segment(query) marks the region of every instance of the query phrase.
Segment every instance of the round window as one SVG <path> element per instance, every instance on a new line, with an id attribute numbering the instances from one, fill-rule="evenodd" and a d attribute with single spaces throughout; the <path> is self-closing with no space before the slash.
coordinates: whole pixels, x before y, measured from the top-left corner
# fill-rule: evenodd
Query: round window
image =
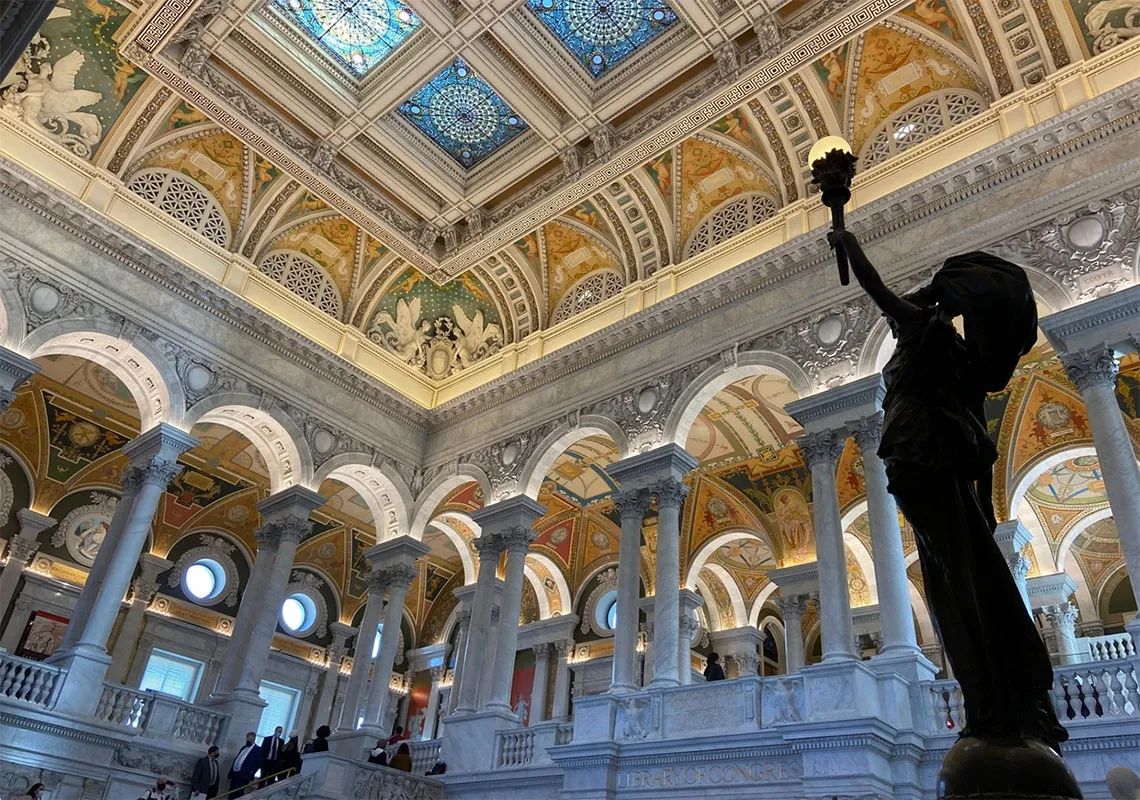
<path id="1" fill-rule="evenodd" d="M 595 631 L 604 635 L 610 633 L 615 629 L 617 621 L 617 591 L 611 588 L 599 597 L 593 613 Z"/>
<path id="2" fill-rule="evenodd" d="M 220 564 L 212 559 L 202 558 L 194 562 L 187 567 L 183 575 L 183 589 L 190 598 L 200 602 L 209 602 L 219 597 L 226 588 L 226 572 Z"/>
<path id="3" fill-rule="evenodd" d="M 305 634 L 312 628 L 316 621 L 317 614 L 315 604 L 306 594 L 296 593 L 287 597 L 282 604 L 280 615 L 281 624 L 287 631 L 293 634 Z"/>
<path id="4" fill-rule="evenodd" d="M 617 625 L 617 603 L 615 599 L 610 605 L 606 617 L 608 626 L 611 630 L 615 630 Z"/>

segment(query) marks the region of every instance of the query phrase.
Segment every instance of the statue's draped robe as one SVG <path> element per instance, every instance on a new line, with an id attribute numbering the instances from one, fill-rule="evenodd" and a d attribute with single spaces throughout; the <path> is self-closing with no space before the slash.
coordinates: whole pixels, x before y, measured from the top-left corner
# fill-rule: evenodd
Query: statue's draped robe
<path id="1" fill-rule="evenodd" d="M 968 731 L 973 736 L 1036 737 L 1056 747 L 1068 735 L 1055 716 L 1051 699 L 1052 672 L 1048 654 L 993 537 L 989 477 L 998 452 L 988 434 L 982 409 L 986 393 L 1004 388 L 1019 360 L 1036 340 L 1036 310 L 1025 272 L 1015 265 L 981 252 L 950 258 L 929 287 L 914 295 L 913 311 L 893 320 L 898 338 L 897 349 L 883 371 L 886 384 L 883 436 L 879 454 L 886 463 L 890 489 L 915 532 L 928 603 L 943 646 L 964 694 Z M 958 335 L 950 319 L 962 314 L 965 338 Z"/>

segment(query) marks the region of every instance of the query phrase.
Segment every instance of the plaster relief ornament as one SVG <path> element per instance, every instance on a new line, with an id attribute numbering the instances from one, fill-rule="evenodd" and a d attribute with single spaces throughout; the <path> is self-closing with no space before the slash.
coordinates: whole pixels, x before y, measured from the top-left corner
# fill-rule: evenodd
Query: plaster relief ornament
<path id="1" fill-rule="evenodd" d="M 118 498 L 97 492 L 92 492 L 89 503 L 72 510 L 61 521 L 52 536 L 51 543 L 57 547 L 65 546 L 75 561 L 85 566 L 92 566 L 109 530 L 110 523 L 119 502 Z"/>
<path id="2" fill-rule="evenodd" d="M 472 319 L 457 303 L 452 306 L 453 317 L 441 316 L 430 322 L 422 319 L 422 298 L 414 297 L 410 300 L 401 297 L 397 303 L 395 320 L 389 313 L 382 311 L 377 314 L 368 334 L 370 339 L 384 346 L 405 362 L 425 372 L 432 378 L 444 378 L 498 351 L 504 344 L 502 327 L 495 323 L 486 324 L 482 309 L 476 311 Z"/>
<path id="3" fill-rule="evenodd" d="M 93 147 L 102 139 L 102 124 L 96 114 L 81 110 L 97 104 L 104 98 L 100 92 L 75 88 L 76 75 L 87 59 L 83 52 L 75 50 L 53 63 L 49 61 L 50 45 L 47 40 L 37 36 L 0 88 L 3 109 L 82 158 L 90 157 Z"/>
<path id="4" fill-rule="evenodd" d="M 979 251 L 948 258 L 929 286 L 901 296 L 887 288 L 851 232 L 833 229 L 827 240 L 847 257 L 858 282 L 887 317 L 898 346 L 883 371 L 887 391 L 883 404 L 883 428 L 878 454 L 885 462 L 889 489 L 914 532 L 932 619 L 963 695 L 967 723 L 944 759 L 936 782 L 943 797 L 1083 797 L 1072 774 L 1060 756 L 1060 745 L 1069 735 L 1057 718 L 1052 696 L 1053 674 L 1049 655 L 994 537 L 992 470 L 999 453 L 988 434 L 984 406 L 987 393 L 1005 389 L 1019 361 L 1037 342 L 1037 307 L 1025 271 L 1007 260 Z M 957 334 L 953 320 L 961 315 L 964 335 Z"/>
<path id="5" fill-rule="evenodd" d="M 1085 22 L 1089 32 L 1089 36 L 1093 38 L 1092 50 L 1094 54 L 1100 54 L 1132 38 L 1140 35 L 1140 0 L 1100 0 L 1091 6 L 1085 16 Z"/>

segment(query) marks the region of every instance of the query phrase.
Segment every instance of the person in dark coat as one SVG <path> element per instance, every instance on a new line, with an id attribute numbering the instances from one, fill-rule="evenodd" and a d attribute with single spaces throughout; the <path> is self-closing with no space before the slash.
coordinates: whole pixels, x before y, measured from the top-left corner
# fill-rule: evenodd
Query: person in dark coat
<path id="1" fill-rule="evenodd" d="M 316 732 L 316 737 L 312 744 L 312 752 L 327 752 L 329 749 L 327 738 L 331 733 L 331 729 L 326 725 L 321 725 Z"/>
<path id="2" fill-rule="evenodd" d="M 384 739 L 379 739 L 376 743 L 375 747 L 369 751 L 368 762 L 369 763 L 381 766 L 387 766 L 387 758 Z"/>
<path id="3" fill-rule="evenodd" d="M 232 794 L 229 796 L 234 798 L 243 796 L 246 788 L 253 782 L 254 776 L 261 765 L 261 752 L 256 742 L 256 732 L 251 731 L 246 734 L 246 741 L 239 750 L 234 759 L 228 774 L 229 783 Z"/>
<path id="4" fill-rule="evenodd" d="M 282 751 L 281 764 L 281 768 L 288 771 L 281 779 L 287 778 L 300 773 L 302 763 L 298 733 L 293 730 Z"/>
<path id="5" fill-rule="evenodd" d="M 412 763 L 409 745 L 405 742 L 400 744 L 396 753 L 391 760 L 388 766 L 393 769 L 407 772 L 411 772 L 412 767 Z"/>
<path id="6" fill-rule="evenodd" d="M 220 751 L 219 746 L 210 746 L 207 755 L 201 758 L 195 763 L 190 784 L 191 800 L 209 799 L 215 797 L 218 793 L 220 777 L 220 769 L 218 762 Z"/>
<path id="7" fill-rule="evenodd" d="M 281 758 L 285 743 L 282 736 L 283 730 L 282 726 L 277 726 L 272 735 L 264 737 L 260 748 L 262 757 L 261 772 L 264 779 L 261 783 L 262 787 L 281 778 L 279 772 L 285 768 Z"/>
<path id="8" fill-rule="evenodd" d="M 711 652 L 708 657 L 704 675 L 706 682 L 725 680 L 726 677 L 723 669 L 719 661 L 719 654 L 715 652 Z"/>

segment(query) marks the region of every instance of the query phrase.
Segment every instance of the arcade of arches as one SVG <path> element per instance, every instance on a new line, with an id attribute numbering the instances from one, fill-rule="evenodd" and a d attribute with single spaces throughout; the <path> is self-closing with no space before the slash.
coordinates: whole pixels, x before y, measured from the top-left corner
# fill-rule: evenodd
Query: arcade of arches
<path id="1" fill-rule="evenodd" d="M 913 534 L 888 493 L 876 449 L 891 332 L 858 287 L 838 283 L 805 153 L 823 135 L 845 135 L 861 158 L 848 220 L 891 286 L 913 290 L 951 253 L 985 248 L 1025 267 L 1039 304 L 1040 336 L 1005 390 L 986 399 L 987 426 L 1000 454 L 993 475 L 996 540 L 1055 664 L 1055 703 L 1075 746 L 1064 752 L 1088 797 L 1104 797 L 1110 767 L 1140 768 L 1140 202 L 1140 4 L 1113 0 L 619 2 L 628 31 L 587 3 L 358 0 L 59 0 L 0 86 L 0 380 L 0 796 L 43 782 L 50 800 L 136 798 L 164 774 L 189 798 L 197 760 L 218 744 L 223 792 L 247 731 L 312 740 L 327 726 L 329 750 L 305 755 L 305 769 L 246 796 L 398 798 L 934 798 L 938 762 L 965 722 L 960 692 L 928 611 Z M 398 727 L 412 754 L 411 774 L 368 764 L 364 756 Z M 727 680 L 704 679 L 715 651 Z"/>

